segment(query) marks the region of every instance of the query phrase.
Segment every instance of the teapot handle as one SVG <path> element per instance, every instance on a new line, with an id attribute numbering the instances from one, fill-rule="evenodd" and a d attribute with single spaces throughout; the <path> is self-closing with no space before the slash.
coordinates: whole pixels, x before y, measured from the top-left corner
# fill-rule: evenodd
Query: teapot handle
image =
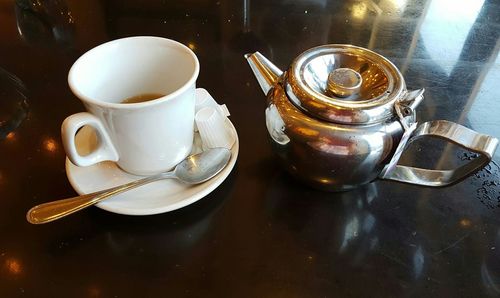
<path id="1" fill-rule="evenodd" d="M 409 143 L 426 136 L 435 137 L 443 139 L 453 143 L 473 152 L 480 154 L 480 156 L 457 168 L 449 170 L 444 170 L 426 169 L 400 165 L 397 165 L 397 160 L 406 147 L 403 141 L 402 146 L 397 148 L 395 154 L 397 158 L 393 164 L 389 163 L 380 174 L 378 178 L 431 187 L 441 187 L 453 184 L 460 181 L 486 165 L 490 162 L 498 144 L 498 139 L 490 136 L 478 133 L 461 125 L 445 120 L 437 120 L 423 123 L 415 129 L 408 142 Z"/>

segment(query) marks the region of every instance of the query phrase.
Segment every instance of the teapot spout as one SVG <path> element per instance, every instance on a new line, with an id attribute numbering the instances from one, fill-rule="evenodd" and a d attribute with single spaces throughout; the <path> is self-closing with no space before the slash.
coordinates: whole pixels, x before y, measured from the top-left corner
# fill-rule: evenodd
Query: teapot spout
<path id="1" fill-rule="evenodd" d="M 245 54 L 244 56 L 249 64 L 260 86 L 265 94 L 267 95 L 272 87 L 278 83 L 279 78 L 283 72 L 259 52 L 256 52 L 252 54 Z"/>

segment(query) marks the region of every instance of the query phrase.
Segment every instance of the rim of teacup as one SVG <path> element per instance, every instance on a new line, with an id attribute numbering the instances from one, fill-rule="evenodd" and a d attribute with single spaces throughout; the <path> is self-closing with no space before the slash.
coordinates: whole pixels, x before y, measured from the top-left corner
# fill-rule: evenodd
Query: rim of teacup
<path id="1" fill-rule="evenodd" d="M 153 36 L 132 36 L 109 41 L 99 45 L 89 50 L 79 57 L 72 65 L 68 74 L 68 84 L 71 90 L 80 100 L 94 104 L 102 107 L 120 109 L 132 109 L 141 108 L 158 104 L 158 103 L 166 101 L 182 93 L 193 84 L 194 84 L 199 74 L 199 68 L 200 68 L 198 59 L 194 52 L 187 46 L 177 41 L 163 37 Z M 75 79 L 76 66 L 88 56 L 103 48 L 111 46 L 114 44 L 123 42 L 126 40 L 132 40 L 137 38 L 137 40 L 144 39 L 155 40 L 168 43 L 183 50 L 193 58 L 194 64 L 194 70 L 190 78 L 180 87 L 173 92 L 170 93 L 156 99 L 148 101 L 136 103 L 116 103 L 97 100 L 91 98 L 82 93 L 76 86 Z"/>

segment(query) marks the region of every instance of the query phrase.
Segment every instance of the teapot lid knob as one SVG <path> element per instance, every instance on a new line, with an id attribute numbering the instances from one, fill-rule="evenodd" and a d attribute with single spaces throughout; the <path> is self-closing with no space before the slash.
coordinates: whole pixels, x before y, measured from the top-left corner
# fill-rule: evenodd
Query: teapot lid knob
<path id="1" fill-rule="evenodd" d="M 337 68 L 332 71 L 328 76 L 327 85 L 327 90 L 335 96 L 343 98 L 359 93 L 362 83 L 362 76 L 356 71 L 349 68 Z"/>

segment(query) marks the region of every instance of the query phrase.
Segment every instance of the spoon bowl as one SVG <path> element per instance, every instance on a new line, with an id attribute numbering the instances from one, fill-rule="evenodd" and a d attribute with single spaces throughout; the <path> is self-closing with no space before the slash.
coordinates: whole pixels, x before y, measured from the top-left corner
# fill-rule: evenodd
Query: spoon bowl
<path id="1" fill-rule="evenodd" d="M 204 182 L 216 175 L 227 165 L 231 156 L 230 150 L 223 148 L 215 148 L 200 153 L 198 154 L 189 156 L 175 167 L 174 172 L 175 177 L 181 181 L 188 184 L 196 184 Z"/>

